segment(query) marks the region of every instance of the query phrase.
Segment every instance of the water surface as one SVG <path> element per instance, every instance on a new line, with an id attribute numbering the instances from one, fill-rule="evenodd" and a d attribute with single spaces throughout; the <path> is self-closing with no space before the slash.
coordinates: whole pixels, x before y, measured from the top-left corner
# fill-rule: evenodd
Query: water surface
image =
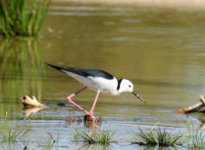
<path id="1" fill-rule="evenodd" d="M 118 130 L 118 135 L 123 135 L 122 139 L 127 137 L 126 132 L 132 133 L 138 130 L 140 125 L 149 126 L 159 122 L 160 125 L 178 129 L 185 127 L 187 120 L 193 122 L 198 126 L 201 122 L 198 120 L 203 120 L 203 116 L 195 114 L 188 116 L 177 114 L 176 110 L 194 103 L 198 101 L 199 95 L 204 93 L 205 72 L 204 68 L 205 64 L 204 58 L 205 54 L 204 47 L 205 32 L 204 28 L 205 24 L 204 18 L 205 16 L 202 12 L 184 11 L 175 11 L 172 9 L 155 9 L 132 6 L 117 6 L 69 3 L 56 3 L 51 5 L 48 16 L 45 21 L 40 35 L 38 39 L 26 40 L 1 40 L 0 53 L 0 65 L 1 69 L 0 76 L 0 115 L 2 119 L 6 117 L 15 120 L 30 120 L 29 123 L 36 132 L 36 136 L 39 136 L 39 130 L 44 131 L 49 127 L 49 132 L 56 135 L 61 135 L 60 146 L 62 149 L 67 147 L 72 136 L 66 137 L 67 134 L 72 135 L 74 128 L 80 129 L 84 129 L 82 121 L 75 122 L 82 119 L 84 114 L 66 102 L 66 96 L 83 86 L 64 74 L 46 66 L 45 62 L 57 65 L 69 66 L 87 68 L 97 68 L 105 70 L 113 74 L 118 78 L 126 78 L 132 81 L 138 94 L 144 97 L 147 102 L 146 104 L 142 103 L 129 93 L 114 97 L 101 94 L 95 110 L 97 116 L 103 117 L 102 129 Z M 30 96 L 34 95 L 51 107 L 50 109 L 42 111 L 27 119 L 25 119 L 22 113 L 22 107 L 19 101 L 19 97 L 26 94 Z M 96 93 L 90 91 L 86 91 L 76 98 L 76 102 L 89 109 Z M 57 106 L 57 103 L 66 103 L 66 106 Z M 134 145 L 125 146 L 126 149 L 132 149 Z M 13 124 L 21 124 L 22 121 L 17 121 Z M 75 143 L 73 147 L 77 147 L 80 145 Z M 115 149 L 119 148 L 119 144 L 113 148 Z M 128 131 L 127 128 L 133 129 Z M 74 144 L 71 140 L 70 144 Z"/>

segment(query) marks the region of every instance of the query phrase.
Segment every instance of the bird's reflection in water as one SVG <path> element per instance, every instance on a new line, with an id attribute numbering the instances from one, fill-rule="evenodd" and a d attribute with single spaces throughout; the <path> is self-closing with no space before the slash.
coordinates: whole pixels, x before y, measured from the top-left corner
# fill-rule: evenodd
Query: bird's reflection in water
<path id="1" fill-rule="evenodd" d="M 67 116 L 65 120 L 68 125 L 78 124 L 78 125 L 83 123 L 85 125 L 83 126 L 87 128 L 91 128 L 93 127 L 93 123 L 91 118 L 89 117 L 91 116 L 86 115 L 84 116 Z M 48 107 L 29 107 L 27 106 L 22 108 L 22 112 L 25 117 L 30 117 L 36 115 L 37 115 L 37 113 L 48 110 L 50 108 Z M 97 125 L 100 126 L 102 122 L 102 117 L 100 116 L 96 119 L 97 121 Z"/>

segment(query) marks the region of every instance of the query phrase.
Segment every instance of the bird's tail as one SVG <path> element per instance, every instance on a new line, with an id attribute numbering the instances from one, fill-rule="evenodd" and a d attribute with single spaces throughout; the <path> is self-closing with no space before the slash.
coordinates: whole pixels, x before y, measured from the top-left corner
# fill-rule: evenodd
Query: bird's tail
<path id="1" fill-rule="evenodd" d="M 64 70 L 64 68 L 62 67 L 56 66 L 46 63 L 47 65 L 60 71 Z"/>

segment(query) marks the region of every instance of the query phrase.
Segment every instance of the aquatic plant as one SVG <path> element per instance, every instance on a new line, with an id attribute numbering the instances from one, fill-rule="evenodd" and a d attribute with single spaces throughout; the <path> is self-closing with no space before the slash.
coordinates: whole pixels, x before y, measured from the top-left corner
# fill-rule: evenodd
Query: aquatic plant
<path id="1" fill-rule="evenodd" d="M 108 145 L 113 142 L 115 142 L 114 138 L 113 137 L 114 132 L 109 131 L 105 130 L 105 131 L 103 130 L 94 134 L 91 132 L 78 132 L 76 131 L 74 135 L 75 140 L 76 139 L 80 138 L 82 139 L 84 143 L 89 144 L 95 144 L 104 145 Z"/>
<path id="2" fill-rule="evenodd" d="M 4 124 L 2 125 L 0 129 L 1 141 L 3 143 L 7 142 L 9 143 L 13 143 L 19 141 L 23 140 L 22 139 L 25 135 L 27 133 L 32 129 L 28 127 L 27 127 L 20 129 L 15 128 L 9 125 L 10 121 L 6 119 L 5 121 L 4 119 Z"/>
<path id="3" fill-rule="evenodd" d="M 48 133 L 48 138 L 46 142 L 44 142 L 46 143 L 39 145 L 45 149 L 50 150 L 54 148 L 58 149 L 57 148 L 57 144 L 59 140 L 59 137 L 58 137 L 55 139 L 52 134 L 48 132 L 47 135 Z"/>
<path id="4" fill-rule="evenodd" d="M 205 148 L 205 144 L 204 139 L 205 141 L 205 134 L 204 136 L 203 132 L 197 130 L 193 137 L 192 137 L 191 141 L 190 148 L 195 149 L 204 149 Z"/>
<path id="5" fill-rule="evenodd" d="M 160 146 L 169 147 L 173 147 L 177 146 L 182 145 L 184 141 L 182 137 L 183 137 L 182 134 L 179 134 L 175 135 L 171 134 L 164 129 L 159 128 L 156 128 L 152 129 L 138 129 L 141 131 L 137 134 L 136 141 L 132 142 L 133 144 L 148 145 L 156 146 L 156 145 Z M 139 136 L 140 140 L 137 139 Z"/>
<path id="6" fill-rule="evenodd" d="M 204 135 L 202 130 L 199 130 L 193 127 L 195 126 L 193 125 L 188 122 L 187 123 L 187 139 L 189 142 L 189 147 L 192 149 L 204 149 L 205 147 L 205 133 Z"/>
<path id="7" fill-rule="evenodd" d="M 42 23 L 47 13 L 48 8 L 50 0 L 0 0 L 0 34 L 4 37 L 25 36 L 36 36 L 38 33 L 42 25 Z"/>
<path id="8" fill-rule="evenodd" d="M 9 128 L 8 130 L 2 133 L 2 142 L 6 142 L 11 143 L 16 142 L 22 139 L 23 136 L 29 131 L 30 131 L 30 128 L 27 128 L 20 130 Z"/>

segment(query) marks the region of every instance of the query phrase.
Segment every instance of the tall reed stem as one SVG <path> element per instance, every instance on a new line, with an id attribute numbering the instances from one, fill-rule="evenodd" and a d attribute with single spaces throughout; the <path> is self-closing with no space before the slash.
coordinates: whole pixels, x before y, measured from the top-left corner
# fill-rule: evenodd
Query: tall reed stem
<path id="1" fill-rule="evenodd" d="M 44 19 L 47 13 L 48 8 L 50 1 L 51 0 L 0 0 L 0 35 L 7 38 L 11 37 L 20 36 L 36 36 L 39 32 L 42 25 Z"/>

